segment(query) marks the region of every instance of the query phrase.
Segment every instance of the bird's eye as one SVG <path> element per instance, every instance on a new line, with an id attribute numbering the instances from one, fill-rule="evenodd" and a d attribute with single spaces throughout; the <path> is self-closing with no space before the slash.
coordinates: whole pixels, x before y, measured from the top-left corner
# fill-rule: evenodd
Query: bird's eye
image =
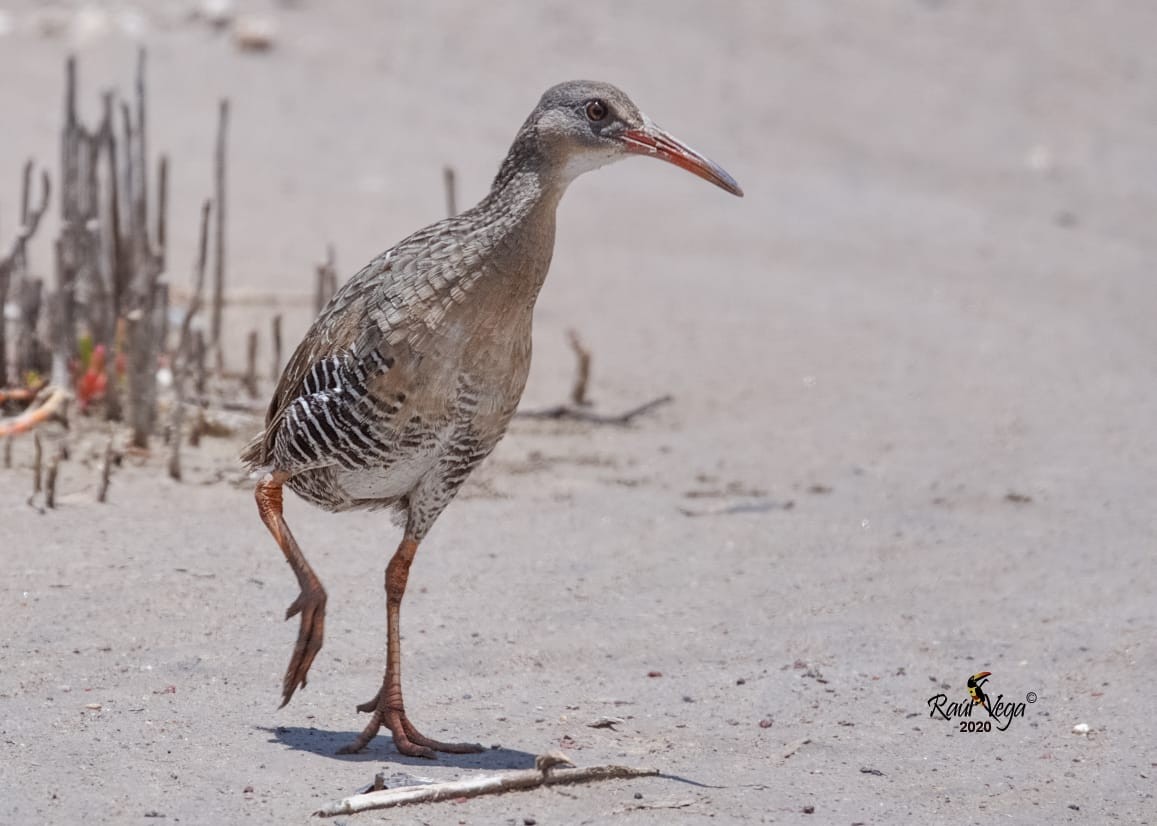
<path id="1" fill-rule="evenodd" d="M 603 101 L 599 99 L 594 99 L 587 102 L 585 108 L 585 113 L 589 120 L 593 122 L 599 122 L 605 119 L 609 112 L 607 104 Z"/>

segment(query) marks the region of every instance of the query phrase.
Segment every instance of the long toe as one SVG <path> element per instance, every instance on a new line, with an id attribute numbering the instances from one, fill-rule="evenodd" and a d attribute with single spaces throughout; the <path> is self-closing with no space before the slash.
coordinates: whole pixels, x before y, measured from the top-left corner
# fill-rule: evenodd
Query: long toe
<path id="1" fill-rule="evenodd" d="M 339 748 L 336 753 L 339 754 L 355 754 L 361 752 L 373 739 L 377 734 L 382 724 L 383 717 L 381 711 L 374 711 L 372 719 L 354 741 Z"/>
<path id="2" fill-rule="evenodd" d="M 426 742 L 419 742 L 410 736 L 410 732 L 418 734 L 406 718 L 403 711 L 387 709 L 384 715 L 383 724 L 389 728 L 392 734 L 395 747 L 399 753 L 409 756 L 436 759 L 436 750 Z M 419 735 L 420 740 L 427 740 Z"/>
<path id="3" fill-rule="evenodd" d="M 485 750 L 481 744 L 473 743 L 448 743 L 427 737 L 416 729 L 402 711 L 399 715 L 399 721 L 406 740 L 418 747 L 438 752 L 459 754 L 478 753 Z M 395 743 L 399 742 L 398 734 L 394 732 Z"/>
<path id="4" fill-rule="evenodd" d="M 326 594 L 322 591 L 303 592 L 290 607 L 286 617 L 299 613 L 301 616 L 297 641 L 283 681 L 283 695 L 282 708 L 288 703 L 298 688 L 306 686 L 309 669 L 323 645 L 324 637 Z"/>

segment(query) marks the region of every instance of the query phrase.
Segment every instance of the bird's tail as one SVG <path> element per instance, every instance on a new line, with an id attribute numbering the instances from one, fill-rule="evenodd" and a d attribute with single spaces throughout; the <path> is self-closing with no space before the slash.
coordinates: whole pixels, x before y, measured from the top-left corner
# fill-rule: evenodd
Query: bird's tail
<path id="1" fill-rule="evenodd" d="M 267 463 L 265 444 L 265 432 L 262 431 L 246 445 L 239 455 L 240 461 L 251 473 L 257 472 L 264 469 Z"/>

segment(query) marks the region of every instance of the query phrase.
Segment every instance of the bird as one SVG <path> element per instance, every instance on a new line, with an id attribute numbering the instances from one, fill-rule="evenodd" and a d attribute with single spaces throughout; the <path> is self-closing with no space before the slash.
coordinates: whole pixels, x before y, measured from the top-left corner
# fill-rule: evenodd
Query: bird
<path id="1" fill-rule="evenodd" d="M 293 536 L 283 514 L 283 487 L 324 510 L 390 509 L 404 533 L 385 570 L 387 633 L 385 676 L 378 694 L 356 708 L 372 716 L 362 732 L 339 753 L 361 752 L 385 727 L 399 753 L 415 757 L 481 751 L 479 744 L 437 741 L 420 733 L 405 712 L 401 676 L 400 611 L 412 562 L 421 542 L 475 467 L 489 455 L 503 436 L 521 398 L 530 366 L 532 314 L 553 255 L 557 207 L 569 184 L 580 175 L 632 155 L 650 156 L 672 163 L 739 197 L 744 193 L 729 173 L 655 124 L 617 86 L 595 81 L 570 81 L 549 88 L 518 131 L 488 193 L 476 206 L 417 231 L 371 261 L 340 287 L 319 314 L 286 365 L 269 404 L 263 431 L 246 446 L 240 457 L 254 479 L 257 510 L 295 574 L 301 591 L 286 611 L 286 620 L 300 615 L 297 639 L 282 684 L 282 708 L 307 681 L 308 672 L 323 645 L 327 592 Z"/>
<path id="2" fill-rule="evenodd" d="M 992 672 L 983 671 L 970 676 L 967 682 L 967 688 L 973 704 L 979 704 L 987 707 L 988 703 L 988 698 L 982 687 Z"/>

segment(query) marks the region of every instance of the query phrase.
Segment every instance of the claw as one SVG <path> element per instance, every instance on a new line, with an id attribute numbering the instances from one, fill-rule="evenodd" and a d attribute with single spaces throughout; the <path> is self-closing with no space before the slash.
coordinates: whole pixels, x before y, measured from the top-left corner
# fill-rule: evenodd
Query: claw
<path id="1" fill-rule="evenodd" d="M 380 692 L 371 699 L 371 700 L 356 706 L 356 711 L 363 713 L 372 713 L 376 711 L 378 707 Z"/>
<path id="2" fill-rule="evenodd" d="M 280 707 L 287 705 L 298 688 L 306 687 L 308 672 L 323 644 L 324 632 L 325 609 L 327 597 L 324 589 L 303 590 L 287 610 L 286 620 L 301 613 L 299 632 L 292 656 L 283 681 L 283 700 Z"/>
<path id="3" fill-rule="evenodd" d="M 285 620 L 287 621 L 297 614 L 301 612 L 303 607 L 301 603 L 301 595 L 286 609 Z"/>

